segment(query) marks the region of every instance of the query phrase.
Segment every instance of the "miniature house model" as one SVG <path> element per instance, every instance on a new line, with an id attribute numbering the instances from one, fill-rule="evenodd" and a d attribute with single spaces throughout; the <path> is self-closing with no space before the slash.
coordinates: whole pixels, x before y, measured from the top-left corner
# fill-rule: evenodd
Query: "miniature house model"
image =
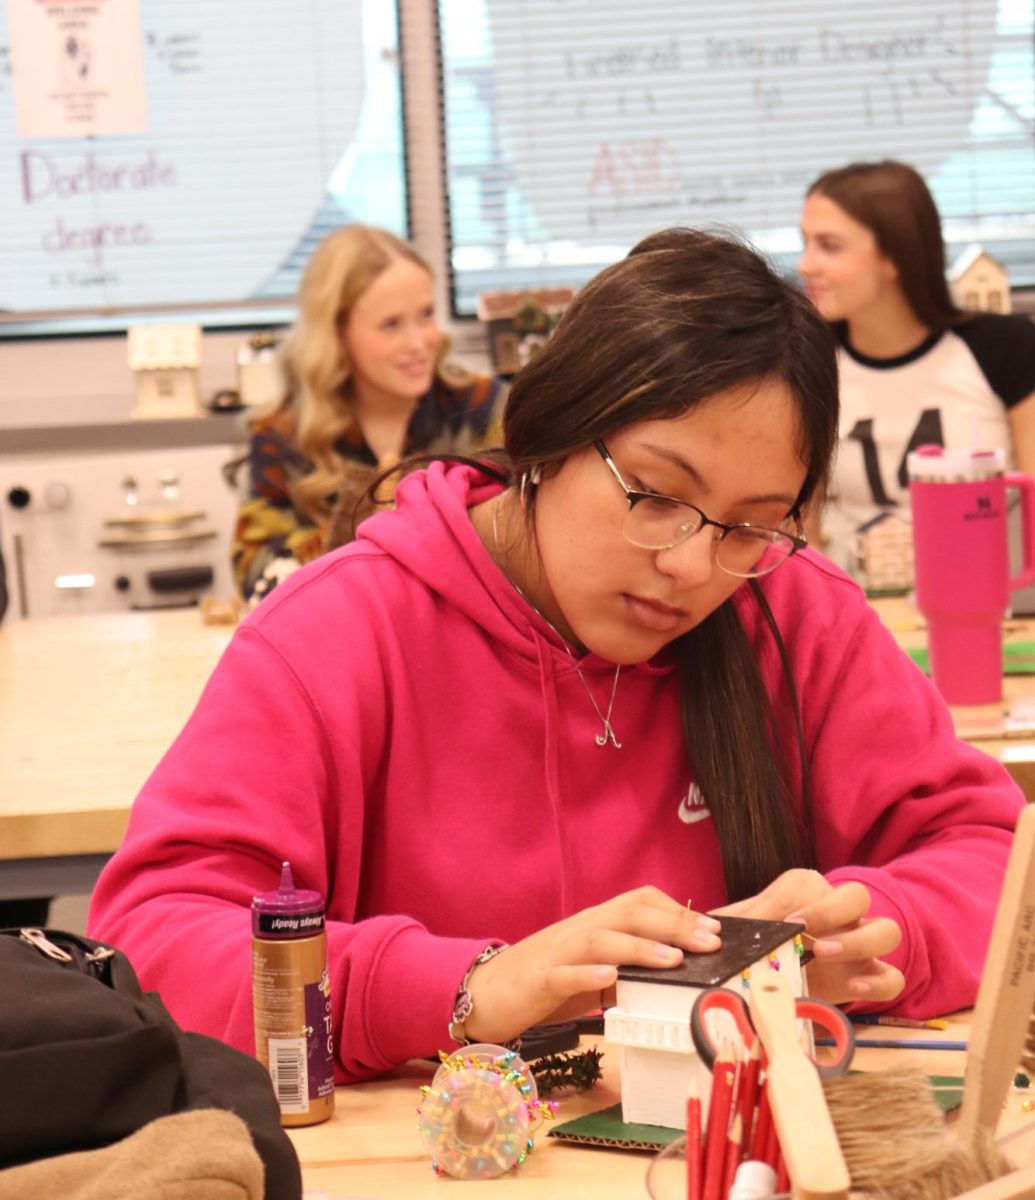
<path id="1" fill-rule="evenodd" d="M 972 244 L 960 256 L 952 266 L 948 274 L 953 297 L 957 304 L 964 309 L 1009 313 L 1012 307 L 1008 274 L 1003 264 L 978 244 Z"/>
<path id="2" fill-rule="evenodd" d="M 623 1122 L 685 1129 L 686 1101 L 691 1084 L 695 1083 L 706 1119 L 711 1075 L 695 1048 L 690 1031 L 690 1015 L 697 995 L 706 988 L 720 986 L 740 991 L 745 987 L 744 973 L 752 968 L 781 970 L 796 998 L 804 994 L 804 969 L 793 939 L 805 929 L 801 924 L 722 917 L 721 949 L 711 954 L 687 954 L 681 966 L 670 969 L 623 967 L 619 970 L 616 1005 L 605 1012 L 605 1038 L 619 1048 Z M 732 1019 L 724 1013 L 715 1015 L 729 1021 L 728 1036 L 735 1037 Z M 722 1036 L 726 1031 L 719 1028 L 713 1035 Z"/>
<path id="3" fill-rule="evenodd" d="M 569 286 L 518 291 L 497 291 L 478 294 L 478 318 L 487 325 L 493 368 L 496 374 L 509 377 L 525 365 L 546 342 L 561 315 L 574 296 L 576 288 Z"/>
<path id="4" fill-rule="evenodd" d="M 270 331 L 253 334 L 239 349 L 236 356 L 237 376 L 237 387 L 241 403 L 247 406 L 263 406 L 272 405 L 284 397 L 287 387 L 278 355 L 279 337 Z"/>
<path id="5" fill-rule="evenodd" d="M 195 325 L 141 325 L 128 329 L 128 356 L 135 383 L 133 416 L 139 418 L 190 417 L 199 414 L 198 371 L 201 349 L 201 328 Z"/>
<path id="6" fill-rule="evenodd" d="M 853 536 L 851 548 L 852 558 L 852 573 L 868 594 L 893 594 L 907 591 L 913 586 L 914 556 L 911 523 L 894 513 L 884 512 L 862 525 Z"/>

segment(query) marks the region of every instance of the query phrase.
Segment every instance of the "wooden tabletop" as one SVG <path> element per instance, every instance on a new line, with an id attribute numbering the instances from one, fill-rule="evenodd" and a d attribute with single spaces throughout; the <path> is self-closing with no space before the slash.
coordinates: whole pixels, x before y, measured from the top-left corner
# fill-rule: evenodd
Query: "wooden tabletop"
<path id="1" fill-rule="evenodd" d="M 0 629 L 0 860 L 113 853 L 122 839 L 133 798 L 186 721 L 233 630 L 229 625 L 205 625 L 198 609 L 131 612 L 7 621 Z M 982 710 L 955 710 L 959 733 L 1007 763 L 1029 796 L 1035 797 L 1035 728 L 1007 731 L 1003 725 L 1011 705 L 1029 705 L 1035 715 L 1035 676 L 1009 676 L 1004 683 L 1005 704 Z M 903 646 L 924 644 L 923 623 L 907 599 L 874 601 L 883 619 Z M 1035 640 L 1035 622 L 1006 622 L 1008 639 Z"/>
<path id="2" fill-rule="evenodd" d="M 122 839 L 134 797 L 191 712 L 233 629 L 204 625 L 198 609 L 54 617 L 6 622 L 0 633 L 0 860 L 113 852 Z"/>
<path id="3" fill-rule="evenodd" d="M 645 1178 L 652 1152 L 603 1149 L 561 1142 L 546 1136 L 547 1124 L 535 1135 L 535 1147 L 524 1164 L 501 1180 L 459 1182 L 434 1175 L 417 1128 L 416 1109 L 421 1099 L 418 1088 L 432 1079 L 435 1065 L 410 1063 L 386 1080 L 336 1089 L 336 1110 L 330 1121 L 318 1126 L 288 1131 L 302 1161 L 305 1192 L 332 1200 L 441 1200 L 459 1187 L 464 1198 L 495 1197 L 568 1200 L 573 1197 L 613 1200 L 646 1197 Z M 928 1074 L 963 1075 L 964 1055 L 958 1051 L 858 1050 L 854 1064 L 870 1071 L 901 1065 L 917 1066 Z M 587 1094 L 563 1096 L 554 1124 L 618 1103 L 617 1052 L 604 1044 L 604 1079 Z M 969 1033 L 968 1014 L 960 1014 L 945 1032 L 860 1028 L 859 1034 L 881 1038 L 908 1036 L 926 1039 L 965 1039 Z M 1000 1131 L 1009 1131 L 1035 1119 L 1021 1111 L 1021 1097 L 1014 1092 L 1007 1102 Z M 1013 1161 L 1021 1161 L 1032 1139 L 1027 1137 L 1010 1145 Z"/>

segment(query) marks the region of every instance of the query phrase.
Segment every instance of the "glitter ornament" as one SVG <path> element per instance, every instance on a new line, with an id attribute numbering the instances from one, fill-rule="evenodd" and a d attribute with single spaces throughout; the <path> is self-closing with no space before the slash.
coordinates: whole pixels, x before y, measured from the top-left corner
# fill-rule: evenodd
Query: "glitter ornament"
<path id="1" fill-rule="evenodd" d="M 539 1100 L 535 1081 L 527 1064 L 515 1053 L 497 1045 L 481 1044 L 463 1048 L 451 1055 L 441 1054 L 442 1062 L 431 1084 L 420 1089 L 423 1097 L 418 1113 L 418 1128 L 435 1172 L 461 1179 L 493 1179 L 520 1165 L 533 1147 L 533 1133 L 543 1119 L 551 1118 L 558 1104 Z"/>

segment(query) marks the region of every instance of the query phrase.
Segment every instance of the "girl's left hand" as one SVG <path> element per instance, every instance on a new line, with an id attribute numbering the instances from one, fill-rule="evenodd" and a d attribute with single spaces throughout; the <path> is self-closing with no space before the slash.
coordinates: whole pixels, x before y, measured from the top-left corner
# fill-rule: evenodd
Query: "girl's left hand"
<path id="1" fill-rule="evenodd" d="M 902 991 L 905 981 L 900 971 L 880 958 L 896 949 L 901 939 L 899 924 L 887 917 L 867 919 L 871 901 L 869 892 L 861 883 L 851 882 L 834 887 L 817 871 L 793 869 L 783 873 L 758 895 L 715 910 L 716 915 L 725 914 L 750 918 L 804 922 L 809 939 L 808 947 L 816 957 L 808 965 L 809 993 L 832 1003 L 859 1001 L 879 1003 L 890 1001 Z"/>

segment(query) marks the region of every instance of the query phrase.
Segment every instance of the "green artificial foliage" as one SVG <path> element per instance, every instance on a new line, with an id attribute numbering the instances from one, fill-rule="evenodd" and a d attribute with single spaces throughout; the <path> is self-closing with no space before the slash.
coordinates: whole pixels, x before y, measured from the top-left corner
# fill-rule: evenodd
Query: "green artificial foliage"
<path id="1" fill-rule="evenodd" d="M 600 1061 L 603 1055 L 595 1046 L 587 1049 L 547 1055 L 533 1062 L 530 1066 L 540 1096 L 546 1096 L 558 1091 L 571 1089 L 579 1092 L 588 1090 L 599 1080 L 601 1073 Z"/>

